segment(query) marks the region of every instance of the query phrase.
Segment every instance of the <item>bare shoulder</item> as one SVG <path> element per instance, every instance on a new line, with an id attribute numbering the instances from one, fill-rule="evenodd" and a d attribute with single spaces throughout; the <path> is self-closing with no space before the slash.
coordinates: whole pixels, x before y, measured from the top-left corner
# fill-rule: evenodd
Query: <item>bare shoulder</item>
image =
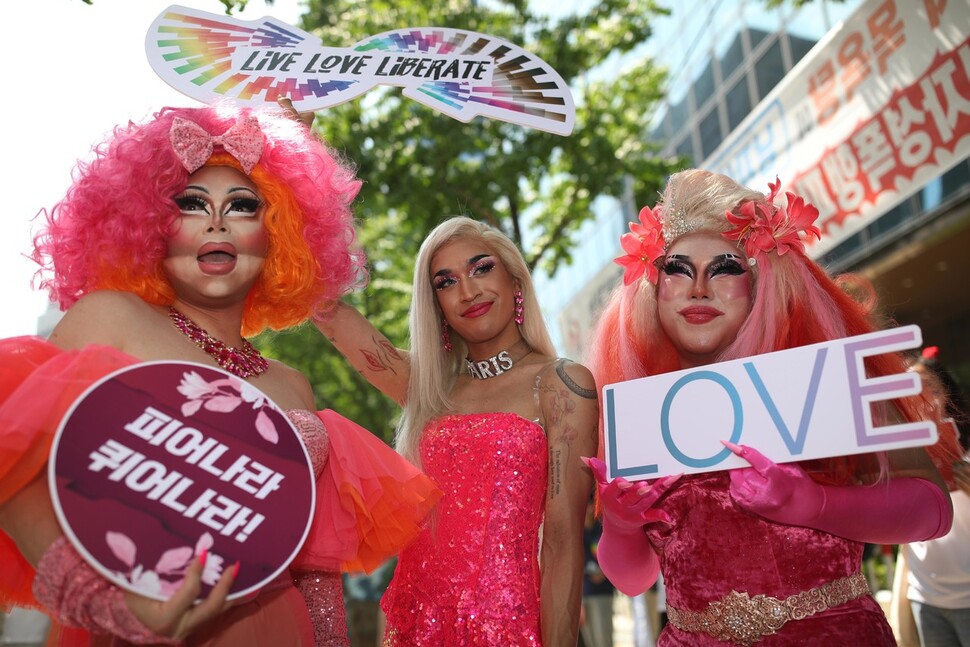
<path id="1" fill-rule="evenodd" d="M 124 349 L 124 340 L 141 327 L 142 323 L 148 319 L 157 316 L 156 309 L 132 293 L 117 291 L 100 290 L 85 295 L 66 311 L 63 317 L 51 334 L 50 342 L 67 349 L 79 348 L 89 344 L 102 344 Z"/>
<path id="2" fill-rule="evenodd" d="M 299 408 L 309 410 L 316 410 L 314 393 L 307 377 L 300 371 L 278 360 L 270 359 L 270 371 L 255 384 L 270 396 L 277 404 L 285 409 Z"/>

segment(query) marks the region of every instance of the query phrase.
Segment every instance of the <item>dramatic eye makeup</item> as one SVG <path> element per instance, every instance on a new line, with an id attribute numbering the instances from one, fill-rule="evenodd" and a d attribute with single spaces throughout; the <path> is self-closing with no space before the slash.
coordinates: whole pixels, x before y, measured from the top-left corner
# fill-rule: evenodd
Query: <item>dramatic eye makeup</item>
<path id="1" fill-rule="evenodd" d="M 200 211 L 208 214 L 208 202 L 200 195 L 193 193 L 185 193 L 173 199 L 181 212 L 191 212 Z"/>
<path id="2" fill-rule="evenodd" d="M 731 253 L 715 256 L 708 267 L 707 272 L 709 276 L 714 276 L 722 274 L 731 275 L 742 275 L 747 271 L 743 260 L 739 255 Z"/>
<path id="3" fill-rule="evenodd" d="M 687 256 L 679 255 L 669 255 L 663 259 L 662 269 L 663 273 L 669 276 L 679 275 L 683 275 L 689 278 L 693 278 L 695 270 L 694 265 Z"/>
<path id="4" fill-rule="evenodd" d="M 496 266 L 496 262 L 494 258 L 486 254 L 482 254 L 474 256 L 468 260 L 466 265 L 468 277 L 482 276 L 487 274 L 493 270 Z M 460 282 L 460 277 L 449 269 L 445 268 L 438 271 L 432 278 L 432 287 L 436 290 L 441 290 Z"/>
<path id="5" fill-rule="evenodd" d="M 436 290 L 442 290 L 458 282 L 458 279 L 446 269 L 434 275 L 432 279 L 432 287 Z"/>
<path id="6" fill-rule="evenodd" d="M 720 275 L 742 275 L 747 271 L 743 259 L 738 254 L 726 253 L 715 256 L 707 266 L 705 272 L 708 277 L 712 277 Z M 694 278 L 696 270 L 695 265 L 688 256 L 675 254 L 666 257 L 663 261 L 661 268 L 664 274 L 671 276 L 682 275 L 688 278 Z"/>
<path id="7" fill-rule="evenodd" d="M 232 213 L 255 214 L 261 205 L 261 201 L 254 197 L 238 197 L 240 198 L 235 198 L 231 201 L 227 210 L 227 213 Z"/>
<path id="8" fill-rule="evenodd" d="M 486 274 L 493 270 L 496 264 L 495 260 L 491 257 L 486 255 L 482 255 L 471 258 L 470 260 L 471 268 L 469 272 L 469 276 L 482 275 Z"/>
<path id="9" fill-rule="evenodd" d="M 209 216 L 213 205 L 211 196 L 203 187 L 189 186 L 184 193 L 173 199 L 180 211 L 188 213 L 203 213 Z M 239 188 L 230 190 L 230 193 L 239 193 L 243 194 L 228 198 L 224 208 L 223 215 L 229 215 L 234 214 L 248 217 L 256 214 L 262 204 L 262 200 L 247 188 Z"/>

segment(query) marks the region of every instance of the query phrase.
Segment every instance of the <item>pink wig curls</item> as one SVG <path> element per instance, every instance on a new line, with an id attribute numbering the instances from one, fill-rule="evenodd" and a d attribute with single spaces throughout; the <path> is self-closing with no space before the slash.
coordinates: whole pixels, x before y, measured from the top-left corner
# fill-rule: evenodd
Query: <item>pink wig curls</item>
<path id="1" fill-rule="evenodd" d="M 256 115 L 265 140 L 259 162 L 249 175 L 267 202 L 266 223 L 270 250 L 261 275 L 247 298 L 242 331 L 247 337 L 268 328 L 280 329 L 295 325 L 322 311 L 365 277 L 363 253 L 355 249 L 351 204 L 361 187 L 352 167 L 302 125 L 276 112 L 224 106 L 199 108 L 164 108 L 145 123 L 117 127 L 109 139 L 94 149 L 94 160 L 79 163 L 69 192 L 46 216 L 46 226 L 35 238 L 34 260 L 40 264 L 41 285 L 64 310 L 88 292 L 101 289 L 131 291 L 150 303 L 164 306 L 174 301 L 174 291 L 161 268 L 170 234 L 180 215 L 173 199 L 186 188 L 189 175 L 174 153 L 169 136 L 174 117 L 186 118 L 212 135 L 221 135 L 241 118 Z M 206 164 L 241 168 L 237 161 L 218 147 Z"/>

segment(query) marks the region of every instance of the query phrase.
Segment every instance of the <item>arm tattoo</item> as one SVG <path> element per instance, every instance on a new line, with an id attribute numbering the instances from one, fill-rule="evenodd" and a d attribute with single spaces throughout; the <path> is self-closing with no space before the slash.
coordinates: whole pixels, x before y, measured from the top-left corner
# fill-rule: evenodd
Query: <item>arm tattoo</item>
<path id="1" fill-rule="evenodd" d="M 375 339 L 375 346 L 376 352 L 363 348 L 359 349 L 363 356 L 367 366 L 371 370 L 377 372 L 389 370 L 396 375 L 397 373 L 393 368 L 391 360 L 400 360 L 401 356 L 393 346 L 385 340 Z"/>
<path id="2" fill-rule="evenodd" d="M 549 408 L 546 414 L 546 420 L 550 428 L 560 428 L 560 432 L 549 448 L 548 476 L 548 495 L 550 500 L 554 499 L 562 493 L 563 483 L 563 470 L 571 455 L 571 446 L 578 436 L 578 432 L 570 423 L 569 416 L 576 410 L 576 404 L 569 397 L 565 389 L 551 385 L 543 384 L 542 388 L 548 395 Z"/>
<path id="3" fill-rule="evenodd" d="M 587 399 L 597 399 L 597 393 L 595 389 L 586 389 L 578 385 L 566 372 L 564 368 L 565 361 L 561 361 L 555 365 L 557 374 L 563 382 L 574 394 Z"/>

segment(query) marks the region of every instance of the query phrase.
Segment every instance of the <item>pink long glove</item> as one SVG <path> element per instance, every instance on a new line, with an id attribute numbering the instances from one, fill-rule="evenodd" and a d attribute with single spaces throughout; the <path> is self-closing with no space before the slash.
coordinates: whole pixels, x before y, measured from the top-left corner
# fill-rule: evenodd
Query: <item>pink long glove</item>
<path id="1" fill-rule="evenodd" d="M 671 523 L 667 513 L 653 507 L 662 494 L 678 479 L 680 475 L 669 476 L 658 480 L 651 486 L 645 482 L 632 483 L 621 477 L 606 481 L 606 463 L 596 458 L 583 458 L 596 479 L 600 503 L 603 510 L 603 533 L 598 545 L 597 558 L 601 569 L 614 586 L 626 595 L 633 596 L 643 592 L 656 581 L 659 570 L 659 561 L 642 528 L 647 524 L 656 522 Z"/>
<path id="2" fill-rule="evenodd" d="M 901 477 L 869 486 L 832 486 L 817 484 L 798 464 L 776 464 L 753 448 L 722 441 L 732 452 L 748 461 L 753 467 L 731 470 L 730 475 L 730 493 L 734 501 L 745 510 L 775 522 L 812 528 L 855 541 L 877 544 L 895 544 L 926 540 L 941 536 L 948 532 L 952 521 L 952 510 L 943 491 L 930 481 L 915 477 Z"/>
<path id="3" fill-rule="evenodd" d="M 109 633 L 134 643 L 154 643 L 177 644 L 179 642 L 155 635 L 137 620 L 125 602 L 124 593 L 116 586 L 90 568 L 64 537 L 60 537 L 44 553 L 37 566 L 33 589 L 36 599 L 63 625 L 83 628 L 95 633 Z"/>

